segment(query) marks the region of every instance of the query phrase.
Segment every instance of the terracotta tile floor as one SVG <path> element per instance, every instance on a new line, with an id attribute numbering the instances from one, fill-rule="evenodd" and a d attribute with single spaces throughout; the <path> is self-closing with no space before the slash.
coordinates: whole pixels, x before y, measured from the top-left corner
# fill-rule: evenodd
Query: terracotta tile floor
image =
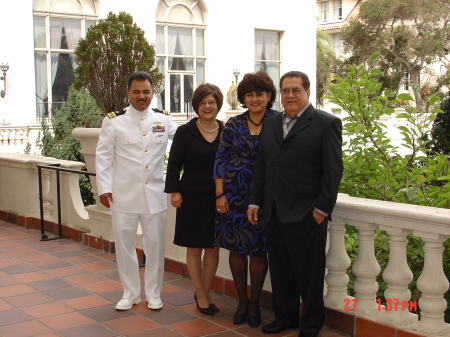
<path id="1" fill-rule="evenodd" d="M 48 337 L 62 336 L 71 337 L 110 337 L 119 336 L 142 337 L 173 337 L 186 336 L 190 337 L 211 336 L 217 337 L 266 336 L 261 332 L 261 328 L 253 329 L 244 324 L 239 326 L 232 325 L 232 317 L 237 303 L 235 299 L 214 293 L 213 298 L 221 312 L 211 317 L 200 314 L 196 309 L 193 297 L 193 287 L 191 281 L 176 274 L 166 272 L 162 293 L 163 309 L 159 311 L 152 311 L 147 308 L 145 300 L 128 311 L 116 311 L 113 306 L 121 298 L 122 292 L 114 256 L 66 239 L 41 242 L 39 231 L 13 225 L 0 220 L 0 337 L 29 337 L 33 336 Z M 319 337 L 337 337 L 345 335 L 323 328 Z M 262 318 L 264 322 L 272 322 L 274 313 L 262 309 Z M 299 330 L 288 330 L 275 336 L 297 336 Z"/>

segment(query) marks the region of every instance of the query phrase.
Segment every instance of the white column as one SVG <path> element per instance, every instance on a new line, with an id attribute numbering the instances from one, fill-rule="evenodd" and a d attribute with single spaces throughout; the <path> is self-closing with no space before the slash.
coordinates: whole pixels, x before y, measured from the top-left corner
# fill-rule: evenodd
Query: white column
<path id="1" fill-rule="evenodd" d="M 356 278 L 354 286 L 356 301 L 356 313 L 369 313 L 377 310 L 376 294 L 379 288 L 376 278 L 379 274 L 381 269 L 375 256 L 374 247 L 374 240 L 375 236 L 374 231 L 379 227 L 374 224 L 355 221 L 353 221 L 348 224 L 355 226 L 358 231 L 358 243 L 359 241 L 358 255 L 356 260 L 352 267 L 352 271 Z"/>
<path id="2" fill-rule="evenodd" d="M 443 253 L 444 249 L 443 244 L 449 236 L 438 234 L 433 234 L 415 230 L 414 234 L 420 237 L 425 242 L 424 249 L 425 254 L 424 259 L 424 267 L 422 273 L 418 279 L 417 286 L 422 293 L 421 297 L 418 304 L 421 311 L 421 318 L 419 322 L 413 325 L 413 329 L 423 332 L 431 333 L 435 333 L 439 335 L 448 335 L 450 332 L 450 325 L 444 322 L 444 313 L 447 307 L 447 303 L 443 295 L 449 290 L 449 282 L 443 270 Z"/>
<path id="3" fill-rule="evenodd" d="M 325 278 L 327 286 L 327 293 L 324 299 L 326 305 L 337 309 L 346 310 L 346 311 L 353 307 L 352 297 L 347 294 L 347 287 L 349 282 L 349 278 L 347 274 L 347 269 L 351 266 L 351 261 L 345 249 L 345 222 L 338 218 L 337 221 L 330 222 L 329 233 L 329 247 L 326 259 L 326 265 L 328 272 Z"/>
<path id="4" fill-rule="evenodd" d="M 406 229 L 391 227 L 386 227 L 380 226 L 380 229 L 386 230 L 390 237 L 389 242 L 390 246 L 389 255 L 389 262 L 383 273 L 383 278 L 387 285 L 384 295 L 387 304 L 383 306 L 378 303 L 379 315 L 382 320 L 397 325 L 402 325 L 414 323 L 418 320 L 418 316 L 410 312 L 410 305 L 415 305 L 410 302 L 411 297 L 411 293 L 408 286 L 413 279 L 413 275 L 407 263 L 406 245 L 407 247 L 407 236 L 411 231 Z"/>

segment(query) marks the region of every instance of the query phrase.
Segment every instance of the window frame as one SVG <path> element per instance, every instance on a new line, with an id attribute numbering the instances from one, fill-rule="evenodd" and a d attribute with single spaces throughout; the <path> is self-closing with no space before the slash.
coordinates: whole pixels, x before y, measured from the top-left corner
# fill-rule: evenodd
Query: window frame
<path id="1" fill-rule="evenodd" d="M 52 118 L 53 110 L 63 102 L 54 102 L 53 97 L 51 75 L 51 57 L 52 53 L 64 54 L 69 55 L 74 54 L 74 49 L 63 49 L 51 48 L 51 39 L 50 34 L 51 30 L 50 18 L 80 20 L 80 38 L 84 38 L 86 34 L 86 21 L 92 21 L 96 23 L 99 19 L 97 15 L 81 14 L 73 14 L 53 12 L 38 10 L 33 10 L 33 35 L 35 30 L 34 19 L 36 17 L 44 17 L 45 43 L 45 47 L 33 47 L 34 55 L 36 58 L 36 53 L 46 53 L 46 71 L 47 101 L 42 103 L 38 103 L 36 99 L 36 121 L 39 122 L 43 119 L 49 122 Z M 46 105 L 47 116 L 39 114 L 38 104 L 42 104 Z M 35 88 L 35 95 L 38 89 Z M 36 78 L 36 69 L 35 71 L 35 80 Z M 88 28 L 92 25 L 88 24 Z"/>

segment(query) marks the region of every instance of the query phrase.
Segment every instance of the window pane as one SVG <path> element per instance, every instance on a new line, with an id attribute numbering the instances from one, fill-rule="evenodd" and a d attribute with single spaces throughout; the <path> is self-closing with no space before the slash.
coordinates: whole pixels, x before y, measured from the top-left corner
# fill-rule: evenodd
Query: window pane
<path id="1" fill-rule="evenodd" d="M 157 26 L 156 29 L 156 53 L 159 54 L 164 54 L 165 47 L 164 46 L 164 27 L 160 26 Z"/>
<path id="2" fill-rule="evenodd" d="M 81 36 L 81 20 L 66 19 L 56 18 L 50 18 L 50 48 L 55 49 L 68 49 L 72 50 L 75 49 Z M 63 44 L 63 39 L 65 39 L 67 43 Z"/>
<path id="3" fill-rule="evenodd" d="M 45 48 L 46 46 L 45 22 L 45 17 L 41 17 L 35 16 L 34 18 L 33 16 L 34 24 L 34 47 L 37 48 Z"/>
<path id="4" fill-rule="evenodd" d="M 333 3 L 333 19 L 336 20 L 341 20 L 342 18 L 342 0 L 334 0 Z"/>
<path id="5" fill-rule="evenodd" d="M 201 84 L 205 83 L 205 60 L 201 59 L 197 59 L 196 64 L 196 86 L 198 86 Z"/>
<path id="6" fill-rule="evenodd" d="M 185 101 L 184 108 L 184 112 L 187 113 L 191 113 L 193 110 L 191 102 L 192 102 L 193 88 L 193 75 L 184 75 L 184 103 Z"/>
<path id="7" fill-rule="evenodd" d="M 329 2 L 327 1 L 325 1 L 321 3 L 321 8 L 322 20 L 323 22 L 327 22 L 329 19 L 329 13 L 328 15 L 329 9 Z"/>
<path id="8" fill-rule="evenodd" d="M 89 20 L 85 20 L 85 31 L 87 32 L 90 27 L 96 24 L 96 21 Z"/>
<path id="9" fill-rule="evenodd" d="M 255 71 L 263 70 L 266 71 L 273 81 L 275 85 L 278 83 L 280 76 L 280 63 L 278 62 L 255 62 Z"/>
<path id="10" fill-rule="evenodd" d="M 171 74 L 170 77 L 170 111 L 173 112 L 181 112 L 181 85 L 180 76 L 182 75 L 176 74 Z"/>
<path id="11" fill-rule="evenodd" d="M 51 53 L 51 63 L 52 85 L 52 103 L 60 103 L 67 100 L 68 92 L 69 87 L 72 85 L 75 79 L 74 69 L 71 58 L 69 54 L 55 53 Z"/>
<path id="12" fill-rule="evenodd" d="M 280 61 L 279 33 L 274 31 L 269 31 L 255 30 L 255 60 L 263 60 Z"/>
<path id="13" fill-rule="evenodd" d="M 193 60 L 192 58 L 169 58 L 169 70 L 173 70 L 194 71 Z"/>
<path id="14" fill-rule="evenodd" d="M 198 29 L 196 31 L 196 55 L 199 56 L 205 56 L 204 51 L 204 30 Z"/>
<path id="15" fill-rule="evenodd" d="M 48 92 L 47 87 L 47 53 L 43 52 L 36 52 L 35 55 L 35 74 L 36 96 L 36 116 L 39 120 L 41 118 L 45 118 L 48 116 L 47 101 Z"/>
<path id="16" fill-rule="evenodd" d="M 169 55 L 182 55 L 193 56 L 193 46 L 192 33 L 192 29 L 182 28 L 168 27 L 168 44 L 169 52 L 168 50 Z"/>
<path id="17" fill-rule="evenodd" d="M 161 86 L 156 94 L 157 100 L 157 108 L 165 110 L 165 79 L 163 79 L 162 83 L 161 81 Z M 160 58 L 156 58 L 156 65 L 159 71 L 163 74 L 165 74 L 165 70 L 164 63 L 165 58 L 161 57 Z"/>

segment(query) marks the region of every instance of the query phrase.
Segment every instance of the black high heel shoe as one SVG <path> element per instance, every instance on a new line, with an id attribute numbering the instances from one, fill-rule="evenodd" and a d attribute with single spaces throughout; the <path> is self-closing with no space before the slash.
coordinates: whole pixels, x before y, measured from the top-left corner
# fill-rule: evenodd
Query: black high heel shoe
<path id="1" fill-rule="evenodd" d="M 213 310 L 213 312 L 219 312 L 219 308 L 214 304 L 213 303 L 209 305 L 209 308 Z"/>
<path id="2" fill-rule="evenodd" d="M 207 315 L 214 315 L 214 313 L 213 309 L 209 306 L 207 308 L 203 308 L 199 306 L 196 294 L 195 292 L 194 297 L 194 298 L 196 302 L 197 307 L 200 312 L 201 313 Z"/>

